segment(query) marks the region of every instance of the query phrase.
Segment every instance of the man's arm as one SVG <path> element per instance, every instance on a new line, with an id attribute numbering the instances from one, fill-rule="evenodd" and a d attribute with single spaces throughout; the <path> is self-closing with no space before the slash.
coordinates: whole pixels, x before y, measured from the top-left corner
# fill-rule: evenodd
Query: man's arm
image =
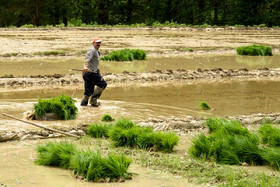
<path id="1" fill-rule="evenodd" d="M 89 72 L 88 71 L 89 62 L 87 61 L 85 61 L 83 71 L 85 73 Z"/>
<path id="2" fill-rule="evenodd" d="M 92 58 L 94 54 L 92 50 L 90 48 L 87 53 L 86 58 L 84 65 L 83 72 L 87 73 L 88 71 L 89 63 Z"/>

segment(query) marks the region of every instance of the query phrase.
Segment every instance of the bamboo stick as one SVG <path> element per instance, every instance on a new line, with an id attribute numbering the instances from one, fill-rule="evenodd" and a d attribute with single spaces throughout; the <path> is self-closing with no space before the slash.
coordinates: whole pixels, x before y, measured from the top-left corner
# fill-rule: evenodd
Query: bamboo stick
<path id="1" fill-rule="evenodd" d="M 76 135 L 68 133 L 54 129 L 53 129 L 46 127 L 45 127 L 41 125 L 35 124 L 35 123 L 20 119 L 12 116 L 5 113 L 2 113 L 2 115 L 6 116 L 19 121 L 30 124 L 37 127 L 42 128 L 46 130 L 53 131 L 51 132 L 56 132 L 61 134 L 74 137 L 79 139 L 80 137 Z"/>
<path id="2" fill-rule="evenodd" d="M 70 69 L 70 71 L 74 71 L 72 70 L 77 71 L 84 71 L 80 69 L 78 69 L 72 68 L 74 69 Z M 88 70 L 88 72 L 94 73 L 98 73 L 97 72 L 90 70 Z"/>

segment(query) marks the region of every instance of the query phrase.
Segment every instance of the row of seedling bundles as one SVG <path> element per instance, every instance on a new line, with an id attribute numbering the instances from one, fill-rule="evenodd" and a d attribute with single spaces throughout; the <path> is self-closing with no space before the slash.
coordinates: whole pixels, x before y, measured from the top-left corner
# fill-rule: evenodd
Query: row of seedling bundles
<path id="1" fill-rule="evenodd" d="M 165 132 L 155 131 L 150 127 L 142 127 L 136 124 L 130 120 L 122 118 L 118 120 L 113 124 L 92 124 L 88 127 L 87 132 L 88 135 L 95 138 L 100 138 L 104 137 L 109 138 L 116 147 L 123 146 L 137 148 L 145 149 L 147 150 L 151 149 L 164 152 L 173 152 L 173 147 L 178 144 L 179 138 L 175 132 Z"/>
<path id="2" fill-rule="evenodd" d="M 189 152 L 192 157 L 207 160 L 213 160 L 220 164 L 238 165 L 246 163 L 252 165 L 268 165 L 280 171 L 280 129 L 272 124 L 265 123 L 260 127 L 256 133 L 252 133 L 244 126 L 239 122 L 235 120 L 230 120 L 214 118 L 206 119 L 206 125 L 209 129 L 209 137 L 204 134 L 200 134 L 197 138 L 193 139 L 193 145 L 190 147 Z"/>
<path id="3" fill-rule="evenodd" d="M 49 142 L 43 145 L 39 145 L 37 148 L 38 153 L 38 157 L 35 163 L 41 165 L 57 167 L 68 169 L 71 169 L 75 175 L 81 177 L 87 181 L 102 182 L 116 182 L 121 180 L 130 179 L 132 174 L 127 172 L 129 166 L 132 161 L 121 154 L 110 154 L 106 157 L 102 157 L 100 152 L 96 152 L 89 149 L 85 150 L 78 150 L 75 144 L 64 141 L 65 142 Z"/>

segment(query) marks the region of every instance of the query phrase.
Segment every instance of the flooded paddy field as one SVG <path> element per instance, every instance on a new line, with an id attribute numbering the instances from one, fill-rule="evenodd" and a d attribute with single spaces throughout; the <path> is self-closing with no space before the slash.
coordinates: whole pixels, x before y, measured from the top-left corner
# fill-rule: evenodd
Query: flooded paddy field
<path id="1" fill-rule="evenodd" d="M 280 67 L 280 55 L 275 55 L 271 57 L 249 56 L 240 56 L 232 55 L 222 56 L 213 55 L 207 56 L 188 56 L 179 58 L 177 57 L 166 57 L 158 58 L 152 57 L 142 61 L 123 62 L 109 61 L 100 61 L 100 68 L 103 73 L 121 73 L 125 71 L 130 72 L 135 72 L 139 73 L 157 70 L 173 70 L 184 69 L 189 70 L 222 68 L 223 69 L 232 69 L 236 70 L 244 68 L 251 70 L 263 68 L 267 68 L 272 69 Z M 74 69 L 80 69 L 83 65 L 84 57 L 42 57 L 40 58 L 0 58 L 0 76 L 9 75 L 17 76 L 32 75 L 66 74 L 77 73 L 69 70 Z"/>
<path id="2" fill-rule="evenodd" d="M 47 98 L 56 97 L 62 94 L 72 96 L 75 100 L 79 112 L 76 120 L 34 121 L 45 126 L 63 128 L 71 128 L 99 121 L 104 114 L 108 114 L 117 119 L 123 117 L 145 124 L 157 124 L 157 128 L 165 122 L 170 126 L 191 125 L 186 131 L 176 131 L 180 136 L 179 145 L 175 147 L 174 156 L 178 156 L 178 160 L 190 160 L 192 165 L 197 165 L 188 155 L 187 150 L 191 144 L 191 139 L 202 132 L 206 132 L 202 120 L 209 117 L 228 117 L 260 115 L 251 121 L 259 121 L 275 113 L 274 120 L 279 122 L 280 90 L 280 78 L 279 74 L 280 62 L 279 46 L 280 32 L 276 29 L 263 29 L 207 28 L 203 29 L 191 28 L 154 28 L 124 29 L 118 28 L 21 29 L 1 29 L 0 40 L 0 106 L 0 133 L 23 132 L 27 133 L 43 130 L 3 116 L 3 112 L 23 119 L 25 112 L 31 110 L 39 98 Z M 168 171 L 156 166 L 144 167 L 143 160 L 147 160 L 151 157 L 163 160 L 174 154 L 162 154 L 149 152 L 129 154 L 135 161 L 129 169 L 137 174 L 134 178 L 123 183 L 91 183 L 76 179 L 70 171 L 56 168 L 39 166 L 34 164 L 37 144 L 61 139 L 28 140 L 26 135 L 22 140 L 0 143 L 0 186 L 177 186 L 203 186 L 216 186 L 220 184 L 216 178 L 202 182 L 202 176 L 194 177 L 174 171 Z M 82 69 L 86 50 L 90 47 L 92 38 L 103 38 L 101 51 L 104 55 L 113 50 L 125 48 L 138 48 L 147 51 L 147 57 L 146 61 L 120 62 L 100 62 L 100 68 L 108 82 L 108 86 L 101 97 L 101 106 L 97 108 L 79 106 L 80 100 L 83 94 L 83 85 L 80 72 L 68 71 L 73 68 Z M 257 44 L 272 46 L 274 57 L 256 57 L 240 56 L 236 54 L 235 47 Z M 253 173 L 263 172 L 265 176 L 279 176 L 279 173 L 267 167 L 245 166 L 235 166 Z M 105 140 L 91 139 L 98 146 L 93 149 L 100 149 L 104 148 L 115 151 Z M 53 56 L 35 55 L 36 52 L 53 51 L 64 51 L 64 56 Z M 47 76 L 56 74 L 72 76 L 62 84 L 55 82 L 56 78 Z M 199 105 L 201 101 L 206 101 L 212 109 L 207 111 L 201 109 Z M 42 77 L 25 80 L 25 78 L 33 75 Z M 66 139 L 81 144 L 80 140 Z M 193 70 L 184 74 L 179 72 Z M 133 150 L 121 150 L 126 153 Z M 15 78 L 8 78 L 12 74 Z M 234 166 L 229 170 L 236 170 Z M 18 82 L 9 84 L 6 82 Z M 143 156 L 134 157 L 138 154 Z"/>

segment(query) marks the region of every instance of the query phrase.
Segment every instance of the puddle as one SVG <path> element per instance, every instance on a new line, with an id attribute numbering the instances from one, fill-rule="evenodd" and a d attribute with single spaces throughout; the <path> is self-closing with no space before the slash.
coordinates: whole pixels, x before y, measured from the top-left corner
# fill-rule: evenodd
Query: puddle
<path id="1" fill-rule="evenodd" d="M 229 69 L 239 69 L 243 68 L 252 69 L 257 69 L 265 67 L 270 68 L 280 68 L 280 56 L 276 55 L 271 57 L 249 56 L 239 56 L 235 55 L 233 56 L 211 56 L 197 57 L 199 56 L 184 58 L 149 58 L 144 61 L 121 62 L 107 61 L 101 61 L 100 66 L 101 72 L 122 73 L 123 71 L 134 72 L 144 72 L 156 70 L 165 70 L 169 69 L 174 70 L 180 69 L 193 70 L 197 70 L 198 68 L 205 69 L 212 69 L 216 68 Z M 45 57 L 47 58 L 23 59 L 6 59 L 2 58 L 0 61 L 0 76 L 8 74 L 12 74 L 15 76 L 22 75 L 41 75 L 60 74 L 81 73 L 76 71 L 68 71 L 71 69 L 79 69 L 83 67 L 84 57 L 51 57 L 53 58 Z"/>

